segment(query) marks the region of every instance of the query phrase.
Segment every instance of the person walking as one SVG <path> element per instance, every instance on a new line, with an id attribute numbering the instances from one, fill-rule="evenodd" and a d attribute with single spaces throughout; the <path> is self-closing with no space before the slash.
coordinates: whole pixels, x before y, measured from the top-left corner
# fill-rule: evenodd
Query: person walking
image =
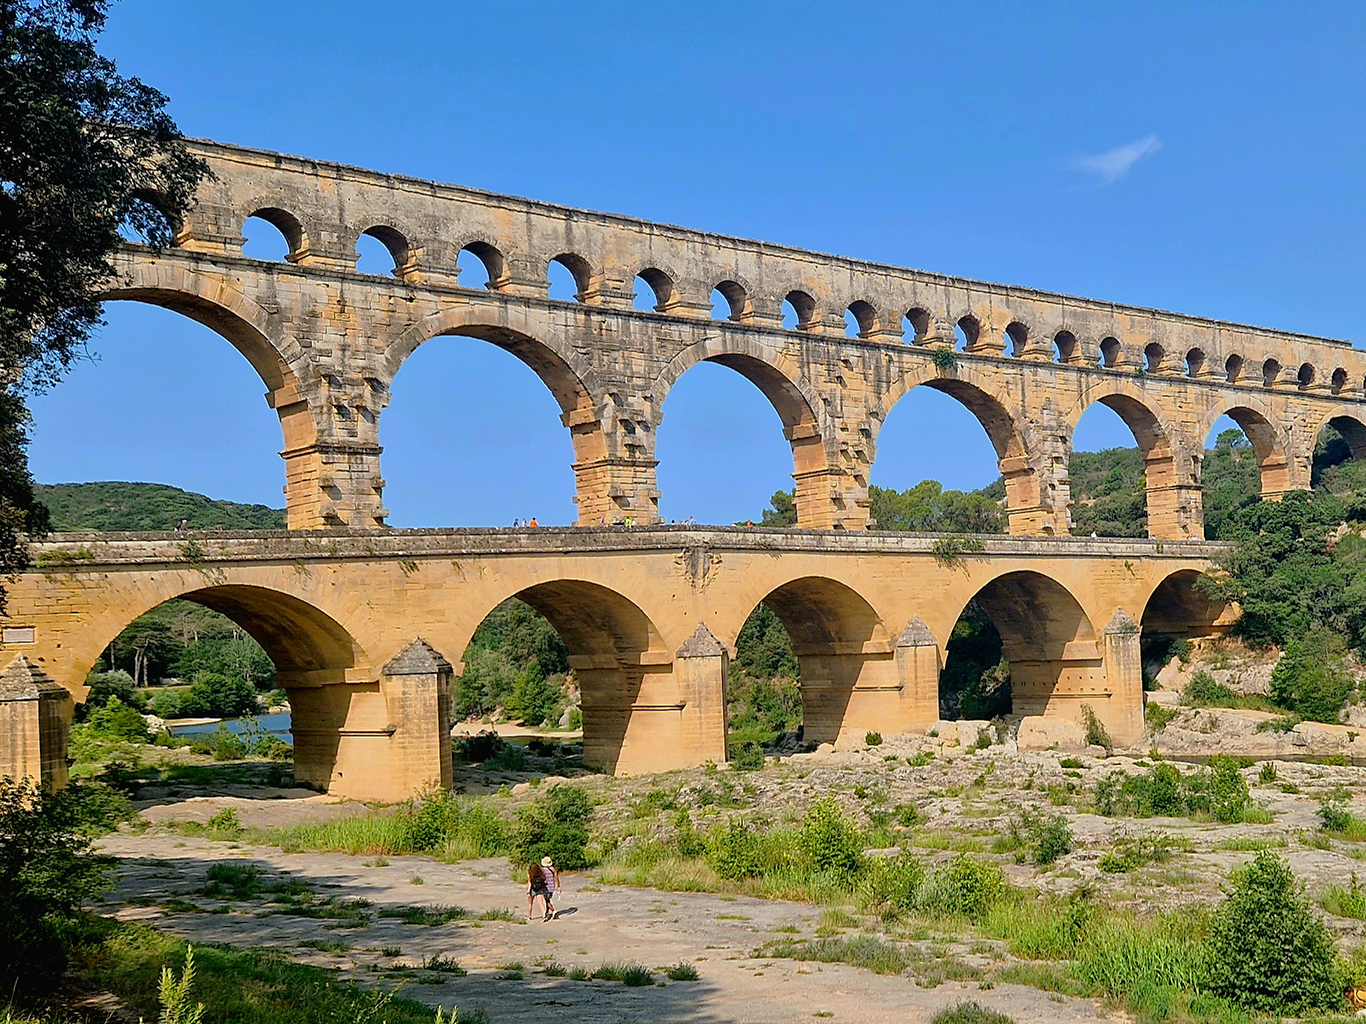
<path id="1" fill-rule="evenodd" d="M 543 857 L 540 863 L 546 883 L 548 894 L 558 896 L 560 889 L 558 871 L 549 855 L 548 855 Z M 546 900 L 547 908 L 546 920 L 554 920 L 555 913 L 550 904 L 549 895 Z"/>
<path id="2" fill-rule="evenodd" d="M 535 901 L 539 897 L 543 899 L 545 907 L 543 921 L 550 919 L 553 913 L 553 907 L 551 901 L 551 892 L 548 886 L 545 873 L 539 865 L 533 864 L 528 868 L 528 919 L 532 918 L 534 914 Z"/>

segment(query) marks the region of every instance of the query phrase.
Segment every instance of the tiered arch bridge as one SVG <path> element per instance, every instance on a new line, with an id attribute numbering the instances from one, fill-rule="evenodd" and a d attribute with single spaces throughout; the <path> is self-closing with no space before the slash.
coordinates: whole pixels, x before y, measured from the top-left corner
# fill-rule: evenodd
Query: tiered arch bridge
<path id="1" fill-rule="evenodd" d="M 909 681 L 929 660 L 901 655 L 903 638 L 931 636 L 937 666 L 964 591 L 978 592 L 1012 650 L 1018 704 L 1059 714 L 1090 701 L 1120 740 L 1142 728 L 1136 670 L 1117 666 L 1127 620 L 1140 621 L 1153 593 L 1181 579 L 1167 627 L 1204 607 L 1188 586 L 1215 549 L 1202 544 L 1201 458 L 1212 424 L 1227 414 L 1249 435 L 1267 498 L 1308 487 L 1315 439 L 1331 423 L 1356 452 L 1366 452 L 1366 354 L 1342 342 L 876 264 L 210 142 L 194 143 L 212 171 L 169 249 L 125 245 L 105 297 L 167 306 L 215 329 L 254 365 L 280 418 L 289 535 L 206 538 L 207 561 L 188 565 L 175 555 L 185 538 L 56 538 L 44 569 L 15 581 L 0 663 L 22 654 L 20 689 L 33 690 L 40 670 L 77 695 L 97 651 L 135 615 L 170 596 L 186 595 L 231 613 L 266 644 L 295 700 L 301 771 L 314 781 L 360 793 L 366 758 L 388 765 L 375 779 L 411 778 L 403 736 L 417 735 L 384 671 L 454 663 L 493 593 L 518 594 L 549 615 L 577 653 L 593 760 L 621 771 L 695 761 L 723 754 L 718 675 L 679 654 L 700 625 L 696 648 L 725 650 L 758 599 L 783 613 L 801 654 L 810 735 L 833 735 L 898 708 L 886 727 L 924 722 L 932 705 Z M 579 529 L 526 534 L 411 533 L 386 530 L 379 428 L 395 374 L 417 347 L 442 334 L 477 337 L 519 356 L 553 393 L 573 441 Z M 655 439 L 670 386 L 702 360 L 729 366 L 753 382 L 776 408 L 792 451 L 798 534 L 658 532 Z M 983 424 L 1000 459 L 1011 539 L 985 540 L 985 553 L 945 568 L 922 539 L 870 534 L 868 480 L 882 423 L 900 399 L 922 385 L 959 399 Z M 1149 541 L 1116 543 L 1072 538 L 1068 468 L 1074 426 L 1093 403 L 1110 406 L 1132 430 L 1145 460 Z M 289 245 L 284 263 L 245 258 L 243 224 L 253 216 L 273 222 Z M 360 273 L 355 249 L 362 234 L 380 241 L 394 260 L 389 275 Z M 573 301 L 549 299 L 549 266 L 562 265 L 577 283 Z M 460 253 L 483 262 L 487 287 L 461 286 Z M 654 310 L 634 309 L 638 279 L 654 294 Z M 646 530 L 627 536 L 611 528 L 628 518 Z M 723 295 L 728 314 L 713 317 L 712 293 Z M 426 642 L 392 663 L 416 635 Z"/>

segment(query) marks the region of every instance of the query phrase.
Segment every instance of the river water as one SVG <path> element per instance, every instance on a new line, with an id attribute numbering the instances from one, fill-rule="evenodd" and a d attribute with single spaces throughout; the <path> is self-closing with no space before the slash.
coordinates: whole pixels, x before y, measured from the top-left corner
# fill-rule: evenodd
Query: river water
<path id="1" fill-rule="evenodd" d="M 291 717 L 288 711 L 257 716 L 253 719 L 230 718 L 210 723 L 167 727 L 173 736 L 186 737 L 211 733 L 217 730 L 221 724 L 231 732 L 241 734 L 244 730 L 244 721 L 254 721 L 260 729 L 277 737 L 287 743 L 292 744 Z"/>

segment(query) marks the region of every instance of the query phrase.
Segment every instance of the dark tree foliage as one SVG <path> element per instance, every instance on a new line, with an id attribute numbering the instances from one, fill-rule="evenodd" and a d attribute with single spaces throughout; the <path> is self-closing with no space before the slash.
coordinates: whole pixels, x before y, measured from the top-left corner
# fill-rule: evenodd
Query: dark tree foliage
<path id="1" fill-rule="evenodd" d="M 788 632 L 777 615 L 765 604 L 760 604 L 748 617 L 737 638 L 735 669 L 753 678 L 767 678 L 782 677 L 790 679 L 798 679 L 799 669 Z"/>
<path id="2" fill-rule="evenodd" d="M 945 663 L 940 677 L 939 698 L 941 716 L 946 720 L 971 719 L 987 719 L 1011 713 L 1012 695 L 1009 664 L 1002 658 L 1002 640 L 993 622 L 975 600 L 969 602 L 953 628 L 946 646 Z"/>
<path id="3" fill-rule="evenodd" d="M 452 712 L 459 718 L 487 715 L 500 706 L 531 724 L 546 720 L 558 713 L 555 706 L 563 704 L 555 695 L 562 690 L 562 674 L 569 672 L 568 651 L 561 637 L 548 620 L 529 605 L 514 598 L 502 603 L 488 615 L 476 630 L 463 656 L 465 671 L 455 683 Z"/>
<path id="4" fill-rule="evenodd" d="M 104 22 L 109 0 L 0 0 L 0 390 L 0 578 L 21 570 L 28 564 L 23 534 L 41 534 L 47 522 L 37 506 L 27 465 L 27 416 L 22 397 L 27 389 L 53 384 L 101 325 L 100 290 L 110 279 L 122 224 L 152 245 L 167 245 L 208 167 L 189 153 L 172 119 L 165 113 L 166 97 L 136 79 L 121 77 L 114 63 L 96 52 L 94 41 Z"/>
<path id="5" fill-rule="evenodd" d="M 1240 429 L 1230 428 L 1217 435 L 1214 447 L 1206 451 L 1201 470 L 1204 512 L 1205 536 L 1212 540 L 1222 539 L 1229 519 L 1238 510 L 1259 501 L 1261 484 L 1260 467 L 1250 443 Z"/>
<path id="6" fill-rule="evenodd" d="M 106 886 L 104 863 L 90 854 L 90 842 L 83 834 L 77 794 L 42 795 L 29 784 L 0 778 L 0 890 L 5 897 L 0 903 L 0 982 L 7 1000 L 18 997 L 22 1002 L 57 986 L 65 969 L 69 949 L 82 923 L 82 906 Z"/>
<path id="7" fill-rule="evenodd" d="M 0 390 L 0 583 L 4 577 L 23 571 L 30 563 L 25 536 L 37 536 L 46 532 L 49 523 L 47 511 L 35 497 L 33 481 L 28 469 L 26 456 L 27 442 L 28 412 L 17 392 L 13 388 Z M 5 611 L 5 595 L 4 587 L 0 585 L 0 615 Z"/>
<path id="8" fill-rule="evenodd" d="M 1073 452 L 1069 462 L 1069 473 L 1073 502 L 1073 533 L 1082 536 L 1141 537 L 1147 534 L 1146 496 L 1142 457 L 1137 448 L 1117 448 L 1096 452 Z"/>
<path id="9" fill-rule="evenodd" d="M 0 4 L 0 232 L 0 376 L 18 372 L 39 383 L 52 383 L 79 353 L 101 321 L 100 289 L 114 275 L 112 257 L 120 243 L 120 227 L 126 225 L 151 245 L 169 245 L 207 167 L 187 149 L 175 124 L 165 110 L 167 97 L 136 79 L 122 76 L 113 62 L 97 53 L 94 42 L 105 21 L 109 0 L 6 0 Z"/>

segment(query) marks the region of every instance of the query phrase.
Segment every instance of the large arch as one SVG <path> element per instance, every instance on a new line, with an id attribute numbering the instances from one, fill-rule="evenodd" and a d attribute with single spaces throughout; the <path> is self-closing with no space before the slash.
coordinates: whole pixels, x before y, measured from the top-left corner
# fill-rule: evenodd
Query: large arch
<path id="1" fill-rule="evenodd" d="M 1237 605 L 1212 597 L 1203 591 L 1198 584 L 1206 574 L 1197 570 L 1183 569 L 1170 574 L 1159 582 L 1147 599 L 1140 620 L 1140 647 L 1144 680 L 1153 678 L 1170 659 L 1176 643 L 1211 639 L 1225 635 L 1236 621 L 1239 613 Z"/>
<path id="2" fill-rule="evenodd" d="M 289 527 L 295 529 L 316 526 L 316 480 L 320 473 L 317 422 L 300 386 L 306 360 L 295 340 L 279 331 L 269 313 L 221 276 L 198 273 L 147 258 L 122 259 L 118 281 L 103 292 L 101 300 L 139 302 L 171 310 L 215 331 L 247 359 L 267 388 L 266 402 L 276 411 L 281 426 L 283 447 L 280 453 L 285 463 L 285 492 Z"/>
<path id="3" fill-rule="evenodd" d="M 805 576 L 783 583 L 758 599 L 776 615 L 788 633 L 799 664 L 804 738 L 808 743 L 836 742 L 842 737 L 861 736 L 868 730 L 903 731 L 898 706 L 902 699 L 893 646 L 880 616 L 867 600 L 847 584 L 825 577 Z M 729 640 L 733 649 L 740 626 Z"/>
<path id="4" fill-rule="evenodd" d="M 1131 432 L 1139 449 L 1144 469 L 1148 536 L 1161 539 L 1197 539 L 1203 536 L 1200 507 L 1189 507 L 1198 500 L 1198 471 L 1195 465 L 1180 466 L 1177 437 L 1160 408 L 1154 405 L 1142 389 L 1123 381 L 1106 380 L 1084 394 L 1066 416 L 1070 444 L 1079 422 L 1088 409 L 1097 402 L 1115 412 Z"/>
<path id="5" fill-rule="evenodd" d="M 532 585 L 507 596 L 523 601 L 545 617 L 559 634 L 569 652 L 569 663 L 581 692 L 585 765 L 610 773 L 630 774 L 670 760 L 661 756 L 659 743 L 668 744 L 670 731 L 677 732 L 684 707 L 671 669 L 672 659 L 656 626 L 640 607 L 619 592 L 584 579 L 557 579 Z"/>
<path id="6" fill-rule="evenodd" d="M 275 681 L 288 692 L 291 708 L 291 727 L 294 737 L 295 780 L 302 784 L 328 789 L 337 778 L 339 754 L 344 735 L 357 716 L 353 704 L 363 717 L 367 694 L 380 695 L 380 683 L 366 653 L 350 631 L 325 611 L 301 597 L 266 586 L 219 582 L 189 574 L 177 585 L 165 585 L 175 577 L 165 573 L 154 590 L 109 603 L 104 620 L 91 630 L 77 663 L 82 681 L 117 634 L 144 613 L 173 599 L 197 603 L 227 616 L 258 642 L 276 666 Z M 374 681 L 355 684 L 357 678 Z M 376 722 L 381 731 L 388 723 Z"/>
<path id="7" fill-rule="evenodd" d="M 960 618 L 972 600 L 990 619 L 1000 637 L 1002 657 L 1009 662 L 1013 713 L 1020 715 L 1060 715 L 1078 720 L 1088 693 L 1101 700 L 1106 686 L 1103 658 L 1092 623 L 1079 601 L 1064 585 L 1034 570 L 1016 570 L 999 575 L 979 587 L 961 607 Z M 1096 707 L 1094 711 L 1104 719 L 1104 708 Z"/>
<path id="8" fill-rule="evenodd" d="M 1198 435 L 1203 443 L 1221 417 L 1226 416 L 1233 420 L 1248 438 L 1258 462 L 1263 499 L 1276 499 L 1295 488 L 1294 472 L 1283 434 L 1274 424 L 1278 418 L 1275 412 L 1263 403 L 1241 396 L 1218 404 L 1206 412 L 1198 428 Z M 1312 456 L 1313 437 L 1311 437 L 1305 463 L 1307 472 L 1308 458 Z M 1302 486 L 1309 486 L 1307 478 Z"/>
<path id="9" fill-rule="evenodd" d="M 572 347 L 562 343 L 546 325 L 489 323 L 481 310 L 464 307 L 434 314 L 410 326 L 387 347 L 384 364 L 388 382 L 392 382 L 408 357 L 424 344 L 438 337 L 467 337 L 484 341 L 514 356 L 534 372 L 550 392 L 561 410 L 561 421 L 569 430 L 573 447 L 579 524 L 589 524 L 612 512 L 602 477 L 602 467 L 609 456 L 625 454 L 609 450 L 607 429 L 602 417 L 614 415 L 593 370 Z"/>
<path id="10" fill-rule="evenodd" d="M 826 483 L 833 461 L 827 442 L 829 431 L 818 395 L 793 362 L 772 349 L 747 338 L 707 338 L 678 353 L 655 379 L 651 390 L 656 432 L 662 424 L 664 403 L 675 382 L 689 369 L 703 361 L 719 364 L 737 372 L 757 387 L 778 414 L 792 451 L 798 527 L 829 528 L 833 523 Z"/>
<path id="11" fill-rule="evenodd" d="M 872 446 L 874 451 L 882 425 L 898 401 L 916 387 L 925 386 L 948 395 L 966 407 L 984 428 L 996 453 L 1006 489 L 1006 510 L 1011 534 L 1050 534 L 1055 532 L 1055 518 L 1051 497 L 1043 493 L 1035 466 L 1040 453 L 1021 415 L 1017 414 L 1012 403 L 981 378 L 974 367 L 960 363 L 951 372 L 943 373 L 932 366 L 925 366 L 907 373 L 893 383 L 884 395 L 874 415 Z"/>

